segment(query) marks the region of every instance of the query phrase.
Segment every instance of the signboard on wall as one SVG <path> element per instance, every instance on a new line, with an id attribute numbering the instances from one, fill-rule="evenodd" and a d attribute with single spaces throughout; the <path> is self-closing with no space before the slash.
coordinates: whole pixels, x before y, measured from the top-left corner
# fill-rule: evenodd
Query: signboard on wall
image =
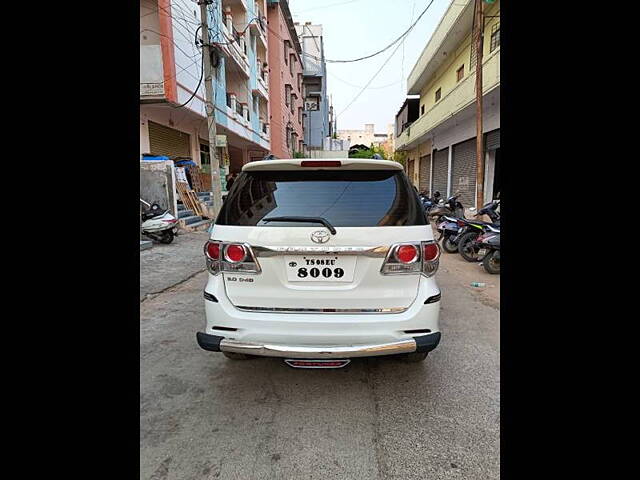
<path id="1" fill-rule="evenodd" d="M 164 95 L 164 87 L 163 83 L 140 83 L 140 96 L 149 96 Z"/>
<path id="2" fill-rule="evenodd" d="M 184 167 L 176 167 L 175 169 L 175 173 L 176 181 L 179 182 L 184 183 L 188 183 Z"/>
<path id="3" fill-rule="evenodd" d="M 317 98 L 315 97 L 307 97 L 305 100 L 305 110 L 308 111 L 317 111 L 319 108 L 318 103 L 319 103 Z"/>
<path id="4" fill-rule="evenodd" d="M 227 147 L 227 136 L 225 135 L 216 135 L 216 147 Z"/>

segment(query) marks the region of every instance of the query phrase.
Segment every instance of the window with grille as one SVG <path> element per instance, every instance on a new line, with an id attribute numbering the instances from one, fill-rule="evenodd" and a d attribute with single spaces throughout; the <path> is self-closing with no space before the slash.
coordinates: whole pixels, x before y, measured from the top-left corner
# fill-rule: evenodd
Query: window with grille
<path id="1" fill-rule="evenodd" d="M 291 92 L 292 88 L 291 85 L 287 84 L 285 86 L 285 103 L 287 107 L 290 106 L 291 102 Z"/>
<path id="2" fill-rule="evenodd" d="M 462 65 L 456 72 L 457 78 L 457 82 L 461 81 L 463 79 L 464 75 L 464 65 Z"/>
<path id="3" fill-rule="evenodd" d="M 500 24 L 499 22 L 494 25 L 493 25 L 491 30 L 490 45 L 490 52 L 493 52 L 496 48 L 500 46 Z"/>
<path id="4" fill-rule="evenodd" d="M 435 93 L 435 100 L 436 102 L 440 100 L 441 98 L 441 88 L 439 88 Z"/>

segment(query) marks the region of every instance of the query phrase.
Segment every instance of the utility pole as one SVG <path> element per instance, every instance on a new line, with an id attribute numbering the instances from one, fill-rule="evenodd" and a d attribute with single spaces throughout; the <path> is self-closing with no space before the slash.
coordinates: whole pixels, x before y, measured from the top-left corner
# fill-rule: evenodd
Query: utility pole
<path id="1" fill-rule="evenodd" d="M 476 165 L 477 169 L 476 176 L 476 193 L 477 191 L 476 206 L 479 209 L 484 204 L 484 153 L 483 130 L 483 100 L 482 96 L 483 86 L 482 74 L 484 18 L 483 6 L 485 0 L 475 0 L 475 31 L 476 67 L 476 82 L 475 86 L 476 94 Z"/>
<path id="2" fill-rule="evenodd" d="M 209 42 L 208 17 L 208 11 L 207 6 L 213 3 L 214 0 L 199 0 L 201 19 L 202 40 L 205 95 L 205 106 L 207 117 L 209 142 L 212 191 L 214 216 L 216 217 L 222 206 L 222 198 L 220 172 L 219 160 L 217 154 L 216 140 L 217 136 L 215 116 L 215 100 L 212 82 L 211 53 L 211 46 Z"/>

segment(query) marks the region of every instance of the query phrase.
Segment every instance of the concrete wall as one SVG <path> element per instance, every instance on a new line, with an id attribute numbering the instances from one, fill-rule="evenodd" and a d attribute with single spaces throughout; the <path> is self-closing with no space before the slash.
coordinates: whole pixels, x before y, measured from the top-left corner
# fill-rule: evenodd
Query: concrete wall
<path id="1" fill-rule="evenodd" d="M 158 203 L 161 208 L 170 210 L 173 215 L 177 218 L 177 203 L 174 166 L 172 161 L 140 161 L 140 198 L 151 204 Z"/>
<path id="2" fill-rule="evenodd" d="M 349 150 L 331 150 L 333 151 L 325 150 L 308 150 L 308 158 L 331 159 L 348 158 Z"/>

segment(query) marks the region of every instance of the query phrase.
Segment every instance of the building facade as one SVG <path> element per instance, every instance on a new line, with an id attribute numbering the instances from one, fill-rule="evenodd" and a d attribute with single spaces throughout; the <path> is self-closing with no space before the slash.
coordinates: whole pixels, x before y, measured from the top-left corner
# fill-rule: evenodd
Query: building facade
<path id="1" fill-rule="evenodd" d="M 460 191 L 462 203 L 467 207 L 476 206 L 476 161 L 475 50 L 472 46 L 472 31 L 474 8 L 474 0 L 454 0 L 450 5 L 416 63 L 407 80 L 407 95 L 419 95 L 416 112 L 416 98 L 407 99 L 396 117 L 396 150 L 406 152 L 408 174 L 419 190 L 439 191 L 444 197 Z M 485 152 L 485 202 L 497 197 L 500 189 L 500 0 L 492 4 L 484 4 L 485 19 L 483 49 L 483 125 Z"/>
<path id="2" fill-rule="evenodd" d="M 298 153 L 302 153 L 304 149 L 303 116 L 302 51 L 289 9 L 287 0 L 268 0 L 267 16 L 268 24 L 269 62 L 270 106 L 271 107 L 270 122 L 272 126 L 271 145 L 272 154 L 279 158 L 292 158 Z"/>
<path id="3" fill-rule="evenodd" d="M 367 147 L 375 146 L 376 147 L 381 148 L 386 145 L 393 133 L 393 124 L 389 125 L 387 133 L 374 133 L 375 124 L 364 124 L 364 130 L 337 130 L 337 138 L 350 141 L 351 145 L 361 144 Z"/>
<path id="4" fill-rule="evenodd" d="M 332 122 L 329 117 L 330 107 L 327 92 L 327 77 L 323 43 L 323 32 L 322 25 L 312 25 L 310 21 L 303 24 L 295 23 L 295 27 L 302 48 L 303 68 L 303 92 L 304 98 L 303 123 L 305 131 L 304 142 L 309 150 L 323 150 L 326 138 L 332 135 Z"/>
<path id="5" fill-rule="evenodd" d="M 194 43 L 196 31 L 201 24 L 199 4 L 187 0 L 140 0 L 140 153 L 191 158 L 206 170 L 210 167 L 211 149 L 205 107 L 204 83 L 199 82 L 202 70 L 202 49 Z M 270 152 L 269 108 L 269 82 L 265 63 L 268 57 L 268 46 L 266 32 L 266 0 L 217 0 L 208 6 L 210 35 L 214 47 L 212 55 L 215 116 L 218 139 L 218 157 L 222 166 L 228 160 L 226 170 L 239 171 L 244 163 L 262 158 Z M 223 157 L 223 152 L 228 152 L 228 158 Z"/>

